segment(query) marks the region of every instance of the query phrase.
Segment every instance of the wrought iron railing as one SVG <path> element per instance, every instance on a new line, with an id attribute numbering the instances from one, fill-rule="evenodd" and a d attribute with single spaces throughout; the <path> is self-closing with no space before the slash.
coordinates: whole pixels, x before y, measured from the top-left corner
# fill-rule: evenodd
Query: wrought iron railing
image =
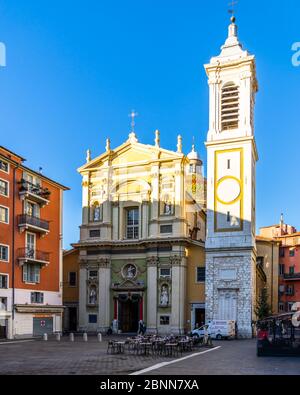
<path id="1" fill-rule="evenodd" d="M 36 184 L 34 184 L 26 180 L 22 179 L 20 182 L 20 192 L 29 192 L 33 194 L 41 197 L 45 199 L 48 199 L 50 195 L 51 192 L 46 188 L 42 188 L 40 185 Z"/>
<path id="2" fill-rule="evenodd" d="M 37 217 L 26 214 L 22 214 L 18 216 L 18 224 L 21 225 L 27 225 L 25 224 L 31 225 L 36 227 L 41 228 L 45 230 L 49 230 L 49 221 L 43 220 Z"/>
<path id="3" fill-rule="evenodd" d="M 287 273 L 289 274 L 284 274 L 284 279 L 299 279 L 300 281 L 300 273 L 295 273 L 291 274 Z"/>
<path id="4" fill-rule="evenodd" d="M 50 254 L 49 252 L 46 252 L 33 249 L 33 248 L 26 247 L 24 248 L 19 248 L 18 251 L 18 255 L 17 255 L 19 259 L 23 259 L 40 261 L 49 262 Z"/>

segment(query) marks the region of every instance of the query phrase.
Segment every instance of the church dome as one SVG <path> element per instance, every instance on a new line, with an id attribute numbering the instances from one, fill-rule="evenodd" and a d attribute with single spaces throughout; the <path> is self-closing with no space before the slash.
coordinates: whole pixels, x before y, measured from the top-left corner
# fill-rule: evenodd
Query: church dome
<path id="1" fill-rule="evenodd" d="M 193 160 L 200 160 L 198 153 L 198 152 L 195 151 L 195 146 L 193 143 L 192 150 L 187 156 L 188 159 Z"/>

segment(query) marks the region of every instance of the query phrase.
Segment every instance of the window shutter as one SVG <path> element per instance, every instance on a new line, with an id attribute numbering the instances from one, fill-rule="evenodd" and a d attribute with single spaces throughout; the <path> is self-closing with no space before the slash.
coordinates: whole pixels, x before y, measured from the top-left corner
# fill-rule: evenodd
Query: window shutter
<path id="1" fill-rule="evenodd" d="M 221 126 L 222 130 L 226 130 L 238 128 L 239 118 L 239 87 L 232 82 L 227 84 L 222 88 L 221 107 Z"/>
<path id="2" fill-rule="evenodd" d="M 44 303 L 44 295 L 42 292 L 40 295 L 40 303 Z"/>
<path id="3" fill-rule="evenodd" d="M 35 303 L 35 293 L 33 292 L 31 292 L 31 303 Z"/>
<path id="4" fill-rule="evenodd" d="M 35 268 L 35 283 L 39 283 L 40 281 L 40 269 L 37 265 Z"/>
<path id="5" fill-rule="evenodd" d="M 24 264 L 23 267 L 23 282 L 27 282 L 28 280 L 28 275 L 27 264 Z"/>

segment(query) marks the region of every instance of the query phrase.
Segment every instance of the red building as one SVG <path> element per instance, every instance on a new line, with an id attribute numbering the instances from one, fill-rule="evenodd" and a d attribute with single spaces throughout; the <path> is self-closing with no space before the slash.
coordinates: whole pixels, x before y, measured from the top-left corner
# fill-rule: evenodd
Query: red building
<path id="1" fill-rule="evenodd" d="M 63 191 L 69 189 L 46 177 L 42 174 L 26 167 L 24 163 L 25 159 L 5 148 L 0 146 L 0 337 L 12 338 L 39 335 L 46 332 L 50 333 L 61 331 L 63 306 L 62 305 L 62 225 Z"/>
<path id="2" fill-rule="evenodd" d="M 285 224 L 283 220 L 283 216 L 282 215 L 279 225 L 274 225 L 260 229 L 260 234 L 266 237 L 270 237 L 280 242 L 279 255 L 279 279 L 278 288 L 279 292 L 278 305 L 278 313 L 290 311 L 292 306 L 296 302 L 300 302 L 300 233 L 293 226 Z"/>

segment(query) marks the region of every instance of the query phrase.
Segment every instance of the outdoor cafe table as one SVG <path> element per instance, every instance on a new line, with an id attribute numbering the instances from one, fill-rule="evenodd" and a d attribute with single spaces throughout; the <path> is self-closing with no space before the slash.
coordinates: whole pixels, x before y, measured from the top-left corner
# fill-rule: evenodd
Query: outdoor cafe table
<path id="1" fill-rule="evenodd" d="M 140 349 L 141 348 L 143 356 L 144 355 L 149 355 L 149 352 L 152 346 L 152 343 L 148 342 L 143 342 L 139 344 Z"/>
<path id="2" fill-rule="evenodd" d="M 117 347 L 117 353 L 124 353 L 125 343 L 126 342 L 118 341 L 116 342 L 115 343 Z"/>

